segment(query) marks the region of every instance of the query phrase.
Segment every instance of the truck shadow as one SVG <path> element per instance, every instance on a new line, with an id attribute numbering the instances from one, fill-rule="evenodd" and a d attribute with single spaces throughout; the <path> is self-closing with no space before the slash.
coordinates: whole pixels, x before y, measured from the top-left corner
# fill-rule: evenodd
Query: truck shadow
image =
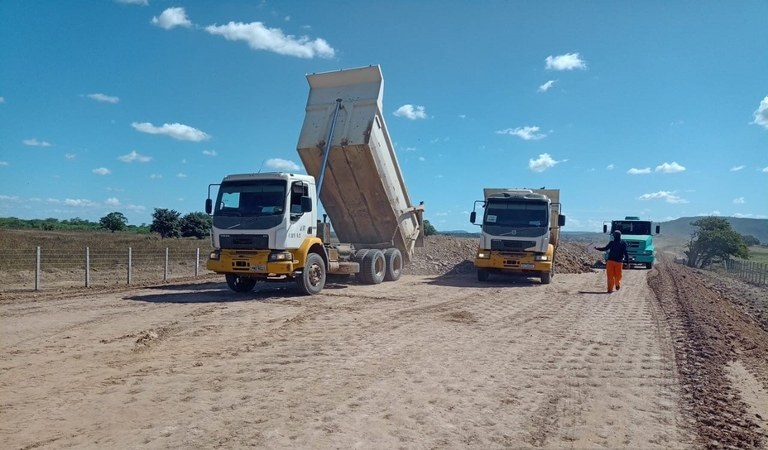
<path id="1" fill-rule="evenodd" d="M 126 300 L 153 303 L 173 303 L 184 304 L 207 303 L 227 303 L 249 301 L 260 302 L 285 299 L 294 299 L 304 297 L 296 290 L 296 284 L 292 282 L 278 283 L 259 283 L 252 291 L 245 293 L 239 293 L 231 291 L 225 282 L 210 282 L 208 283 L 164 285 L 145 288 L 147 295 L 135 295 L 123 298 Z M 327 284 L 324 289 L 343 289 L 347 286 L 332 282 Z"/>
<path id="2" fill-rule="evenodd" d="M 487 281 L 483 282 L 478 281 L 476 273 L 477 272 L 473 271 L 469 273 L 454 273 L 450 272 L 433 278 L 426 283 L 432 285 L 455 287 L 491 288 L 494 287 L 530 287 L 540 285 L 538 280 L 521 276 L 508 275 L 491 275 Z"/>

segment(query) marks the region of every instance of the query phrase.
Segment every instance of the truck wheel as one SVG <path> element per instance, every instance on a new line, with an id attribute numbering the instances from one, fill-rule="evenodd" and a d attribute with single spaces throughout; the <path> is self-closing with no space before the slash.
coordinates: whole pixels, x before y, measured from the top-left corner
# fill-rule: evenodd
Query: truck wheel
<path id="1" fill-rule="evenodd" d="M 364 255 L 361 265 L 361 273 L 363 281 L 368 284 L 378 284 L 383 281 L 386 273 L 386 262 L 384 254 L 381 250 L 371 249 Z"/>
<path id="2" fill-rule="evenodd" d="M 396 248 L 389 248 L 384 253 L 386 270 L 384 280 L 389 281 L 395 281 L 400 278 L 403 266 L 403 261 L 401 252 Z"/>
<path id="3" fill-rule="evenodd" d="M 551 282 L 552 273 L 550 272 L 541 272 L 540 277 L 541 284 L 550 284 Z"/>
<path id="4" fill-rule="evenodd" d="M 483 269 L 477 269 L 477 277 L 478 281 L 482 282 L 486 282 L 487 281 L 489 277 L 489 273 L 487 270 Z"/>
<path id="5" fill-rule="evenodd" d="M 256 280 L 252 278 L 240 276 L 235 274 L 225 274 L 226 281 L 231 290 L 235 292 L 241 293 L 245 293 L 250 292 L 254 288 L 256 284 Z"/>
<path id="6" fill-rule="evenodd" d="M 359 264 L 361 268 L 360 272 L 355 274 L 355 278 L 358 282 L 366 284 L 369 282 L 365 278 L 362 272 L 363 259 L 370 250 L 368 249 L 355 250 L 353 260 Z"/>
<path id="7" fill-rule="evenodd" d="M 653 263 L 645 263 L 646 270 L 647 269 L 652 269 Z"/>
<path id="8" fill-rule="evenodd" d="M 305 262 L 305 266 L 300 276 L 296 278 L 297 285 L 301 293 L 305 295 L 314 295 L 320 293 L 324 286 L 326 279 L 326 268 L 325 263 L 322 257 L 316 253 L 309 253 Z"/>

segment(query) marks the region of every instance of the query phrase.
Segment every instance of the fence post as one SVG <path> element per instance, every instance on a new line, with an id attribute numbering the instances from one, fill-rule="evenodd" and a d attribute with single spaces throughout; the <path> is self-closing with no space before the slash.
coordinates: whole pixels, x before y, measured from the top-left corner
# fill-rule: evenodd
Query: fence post
<path id="1" fill-rule="evenodd" d="M 200 252 L 200 250 L 198 247 L 196 250 L 195 273 L 195 277 L 198 277 L 199 273 Z"/>
<path id="2" fill-rule="evenodd" d="M 85 288 L 90 287 L 90 255 L 89 248 L 90 247 L 86 246 L 85 257 Z"/>
<path id="3" fill-rule="evenodd" d="M 166 247 L 165 252 L 165 258 L 164 277 L 164 281 L 167 281 L 168 277 L 169 261 L 169 251 L 168 247 Z"/>
<path id="4" fill-rule="evenodd" d="M 40 287 L 40 282 L 41 254 L 41 247 L 37 245 L 36 250 L 36 256 L 35 279 L 35 291 L 38 291 Z"/>
<path id="5" fill-rule="evenodd" d="M 127 284 L 130 285 L 132 281 L 132 248 L 128 246 L 128 254 L 127 275 Z"/>

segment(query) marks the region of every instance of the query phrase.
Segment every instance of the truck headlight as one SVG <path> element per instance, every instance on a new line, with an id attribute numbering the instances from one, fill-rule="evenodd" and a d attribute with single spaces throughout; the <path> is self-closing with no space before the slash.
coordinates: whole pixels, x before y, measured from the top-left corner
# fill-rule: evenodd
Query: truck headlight
<path id="1" fill-rule="evenodd" d="M 547 255 L 535 255 L 534 260 L 537 261 L 548 261 L 549 259 Z"/>
<path id="2" fill-rule="evenodd" d="M 293 256 L 290 252 L 284 251 L 280 252 L 276 252 L 270 253 L 269 258 L 269 262 L 291 261 L 293 260 Z"/>
<path id="3" fill-rule="evenodd" d="M 217 251 L 212 251 L 209 255 L 209 259 L 212 260 L 220 260 L 220 252 L 216 250 Z"/>
<path id="4" fill-rule="evenodd" d="M 477 256 L 478 259 L 490 259 L 491 255 L 490 251 L 480 250 L 482 251 L 478 251 Z"/>

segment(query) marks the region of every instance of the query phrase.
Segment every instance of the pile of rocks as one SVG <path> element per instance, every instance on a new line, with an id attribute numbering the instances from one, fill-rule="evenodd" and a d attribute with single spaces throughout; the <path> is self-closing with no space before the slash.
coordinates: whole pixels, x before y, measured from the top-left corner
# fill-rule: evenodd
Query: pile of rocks
<path id="1" fill-rule="evenodd" d="M 439 235 L 426 236 L 424 247 L 416 249 L 414 257 L 409 265 L 404 269 L 403 273 L 418 275 L 441 275 L 449 273 L 466 273 L 474 271 L 474 259 L 478 244 L 478 239 Z M 592 267 L 596 259 L 596 253 L 590 251 L 591 247 L 583 243 L 565 241 L 560 244 L 556 256 L 556 273 L 584 273 L 592 271 Z"/>

